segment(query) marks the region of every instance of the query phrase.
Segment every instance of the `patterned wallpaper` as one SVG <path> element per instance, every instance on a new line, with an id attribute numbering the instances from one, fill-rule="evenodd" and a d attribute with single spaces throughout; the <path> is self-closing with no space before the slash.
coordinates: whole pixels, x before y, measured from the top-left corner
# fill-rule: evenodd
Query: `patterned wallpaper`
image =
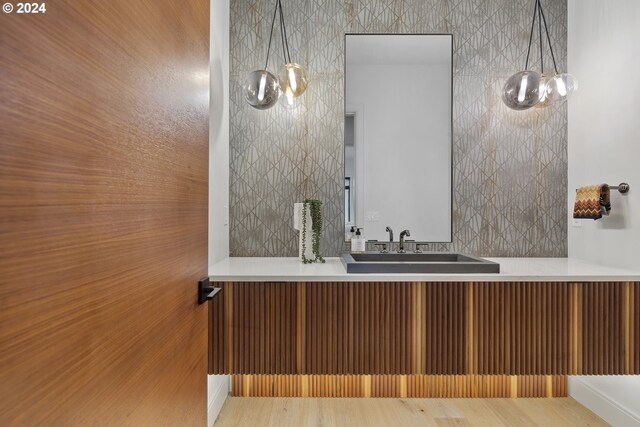
<path id="1" fill-rule="evenodd" d="M 436 249 L 461 251 L 483 256 L 567 256 L 567 113 L 565 105 L 519 112 L 511 111 L 502 104 L 500 94 L 505 78 L 524 67 L 534 0 L 283 0 L 292 59 L 306 66 L 310 73 L 310 86 L 295 109 L 288 110 L 279 105 L 268 111 L 255 111 L 243 100 L 242 85 L 247 73 L 264 66 L 274 0 L 232 0 L 231 5 L 230 63 L 230 256 L 297 256 L 297 235 L 293 227 L 293 203 L 308 197 L 323 200 L 325 221 L 321 250 L 325 256 L 335 256 L 343 250 L 343 103 L 344 33 L 422 33 L 441 32 L 454 34 L 453 244 L 437 244 Z M 542 0 L 560 69 L 566 69 L 567 0 Z M 275 31 L 270 69 L 282 65 L 279 33 Z M 540 68 L 535 53 L 531 68 Z"/>

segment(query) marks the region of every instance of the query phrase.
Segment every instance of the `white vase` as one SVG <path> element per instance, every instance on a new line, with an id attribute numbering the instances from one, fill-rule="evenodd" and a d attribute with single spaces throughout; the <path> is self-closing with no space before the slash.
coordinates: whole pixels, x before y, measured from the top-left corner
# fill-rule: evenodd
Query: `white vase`
<path id="1" fill-rule="evenodd" d="M 313 232 L 310 204 L 307 204 L 306 211 L 306 223 L 303 219 L 304 207 L 305 203 L 294 203 L 294 229 L 299 230 L 299 257 L 300 261 L 303 261 L 303 246 L 305 250 L 304 256 L 309 260 L 314 259 L 312 238 Z M 306 241 L 303 243 L 303 236 Z"/>

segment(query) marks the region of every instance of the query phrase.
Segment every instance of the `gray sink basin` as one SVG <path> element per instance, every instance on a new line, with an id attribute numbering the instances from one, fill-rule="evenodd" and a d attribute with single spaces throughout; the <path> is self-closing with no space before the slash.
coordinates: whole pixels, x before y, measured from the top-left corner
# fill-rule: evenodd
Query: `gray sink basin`
<path id="1" fill-rule="evenodd" d="M 367 253 L 354 254 L 346 253 L 342 255 L 341 259 L 348 273 L 424 273 L 447 274 L 494 273 L 500 273 L 500 264 L 481 258 L 459 253 L 427 252 L 418 254 L 412 253 L 401 254 L 391 253 L 365 252 Z"/>

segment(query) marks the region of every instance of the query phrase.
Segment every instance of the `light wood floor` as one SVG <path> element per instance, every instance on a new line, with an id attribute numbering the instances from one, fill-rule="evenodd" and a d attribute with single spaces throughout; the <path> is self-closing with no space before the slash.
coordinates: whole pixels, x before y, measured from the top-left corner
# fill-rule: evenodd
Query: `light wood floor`
<path id="1" fill-rule="evenodd" d="M 214 426 L 219 427 L 234 426 L 321 427 L 338 426 L 343 427 L 429 426 L 500 427 L 534 426 L 547 427 L 578 426 L 608 426 L 605 422 L 571 398 L 537 399 L 379 399 L 371 398 L 362 399 L 334 398 L 252 398 L 228 397 Z"/>

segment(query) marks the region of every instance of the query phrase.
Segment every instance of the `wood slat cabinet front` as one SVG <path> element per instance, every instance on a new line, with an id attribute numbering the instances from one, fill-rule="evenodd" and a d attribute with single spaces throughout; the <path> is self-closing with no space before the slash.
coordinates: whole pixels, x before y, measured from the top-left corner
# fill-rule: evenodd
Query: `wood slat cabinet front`
<path id="1" fill-rule="evenodd" d="M 219 284 L 224 288 L 224 297 L 213 301 L 210 310 L 210 343 L 209 374 L 278 375 L 497 375 L 524 376 L 640 374 L 640 283 L 612 282 L 603 283 L 509 282 L 458 283 L 412 282 L 228 282 Z"/>

